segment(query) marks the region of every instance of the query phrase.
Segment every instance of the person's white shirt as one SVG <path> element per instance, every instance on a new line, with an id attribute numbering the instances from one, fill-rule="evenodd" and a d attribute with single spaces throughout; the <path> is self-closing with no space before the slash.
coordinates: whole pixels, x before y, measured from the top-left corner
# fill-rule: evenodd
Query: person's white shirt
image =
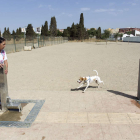
<path id="1" fill-rule="evenodd" d="M 0 61 L 3 60 L 3 56 L 1 52 L 0 53 Z M 5 52 L 4 61 L 7 60 L 6 50 Z"/>

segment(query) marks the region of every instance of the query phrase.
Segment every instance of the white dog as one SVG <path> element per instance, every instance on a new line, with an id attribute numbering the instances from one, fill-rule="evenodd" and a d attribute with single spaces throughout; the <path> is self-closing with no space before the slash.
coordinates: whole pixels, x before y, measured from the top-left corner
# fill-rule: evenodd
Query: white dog
<path id="1" fill-rule="evenodd" d="M 94 80 L 96 84 L 97 82 L 99 88 L 99 84 L 102 83 L 104 84 L 103 80 L 102 82 L 101 80 L 99 76 L 98 76 L 98 72 L 96 70 L 92 70 L 95 71 L 97 74 L 96 76 L 89 77 L 91 76 L 84 77 L 80 77 L 80 78 L 77 82 L 79 83 L 84 82 L 82 84 L 82 85 L 81 85 L 76 89 L 78 89 L 83 86 L 84 85 L 83 84 L 87 84 L 87 85 L 84 91 L 82 92 L 85 92 L 91 82 L 92 83 Z"/>

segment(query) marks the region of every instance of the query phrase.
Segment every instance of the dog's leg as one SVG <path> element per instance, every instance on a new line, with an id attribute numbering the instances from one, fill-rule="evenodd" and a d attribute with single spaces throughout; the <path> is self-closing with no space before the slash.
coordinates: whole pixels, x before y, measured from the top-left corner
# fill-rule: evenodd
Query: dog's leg
<path id="1" fill-rule="evenodd" d="M 85 92 L 89 85 L 89 82 L 88 82 L 86 87 L 84 91 L 82 92 Z"/>
<path id="2" fill-rule="evenodd" d="M 76 88 L 78 89 L 83 86 L 83 84 L 78 87 Z"/>

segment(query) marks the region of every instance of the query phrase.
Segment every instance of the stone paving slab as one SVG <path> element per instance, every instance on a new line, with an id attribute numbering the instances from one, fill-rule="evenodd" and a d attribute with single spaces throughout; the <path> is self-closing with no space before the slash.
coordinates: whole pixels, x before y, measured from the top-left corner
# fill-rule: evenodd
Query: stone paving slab
<path id="1" fill-rule="evenodd" d="M 119 91 L 127 96 L 122 96 L 122 94 L 116 94 L 116 92 L 102 91 L 93 91 L 95 92 L 88 91 L 85 93 L 78 91 L 64 91 L 60 92 L 56 91 L 34 90 L 9 90 L 10 97 L 13 99 L 20 99 L 24 100 L 28 99 L 37 100 L 45 100 L 45 102 L 40 110 L 38 115 L 35 120 L 29 128 L 10 128 L 0 127 L 0 139 L 11 140 L 140 140 L 140 132 L 139 134 L 140 126 L 140 110 L 133 102 L 137 94 L 137 91 Z"/>

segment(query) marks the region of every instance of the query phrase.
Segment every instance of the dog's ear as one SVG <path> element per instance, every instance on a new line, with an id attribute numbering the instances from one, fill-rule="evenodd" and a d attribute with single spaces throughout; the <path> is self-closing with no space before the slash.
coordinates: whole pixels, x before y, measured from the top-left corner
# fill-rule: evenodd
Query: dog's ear
<path id="1" fill-rule="evenodd" d="M 83 77 L 80 77 L 80 81 L 83 81 Z"/>
<path id="2" fill-rule="evenodd" d="M 84 80 L 85 81 L 88 79 L 85 77 Z"/>

